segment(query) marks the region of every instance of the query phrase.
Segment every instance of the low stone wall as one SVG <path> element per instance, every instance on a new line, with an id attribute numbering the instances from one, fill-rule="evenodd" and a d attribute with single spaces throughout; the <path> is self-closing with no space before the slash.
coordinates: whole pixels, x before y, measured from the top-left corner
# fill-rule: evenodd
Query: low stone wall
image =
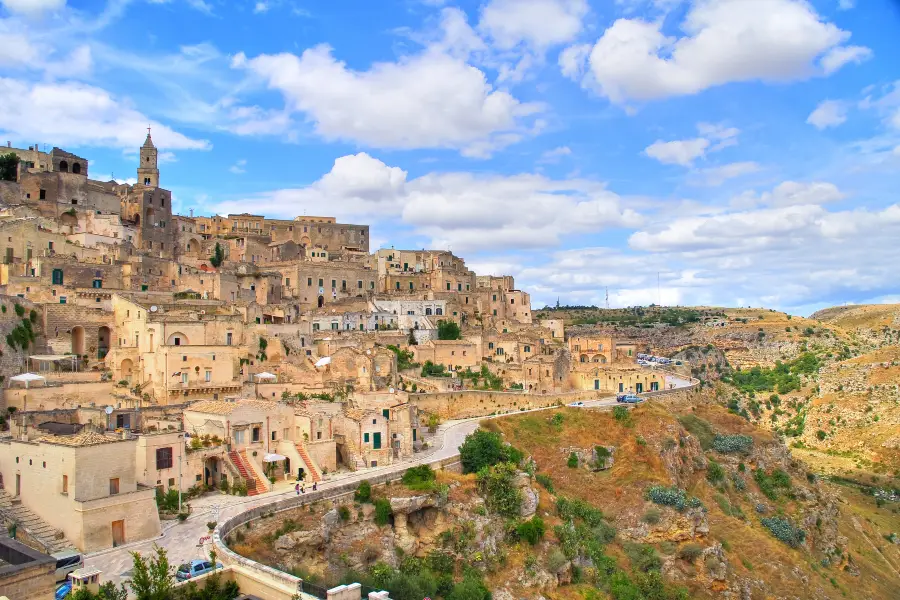
<path id="1" fill-rule="evenodd" d="M 279 585 L 285 585 L 298 590 L 301 579 L 235 553 L 224 543 L 224 539 L 235 529 L 248 522 L 259 519 L 263 514 L 272 512 L 277 513 L 292 509 L 321 500 L 331 500 L 337 503 L 344 498 L 353 496 L 360 482 L 354 481 L 332 488 L 306 493 L 300 496 L 290 496 L 280 501 L 253 508 L 239 514 L 218 525 L 213 533 L 213 543 L 219 553 L 219 557 L 225 565 L 236 565 L 257 573 L 261 577 L 274 581 Z M 444 459 L 424 460 L 419 464 L 429 464 L 436 470 L 447 470 L 456 472 L 460 467 L 459 456 Z M 367 479 L 373 486 L 402 479 L 403 471 L 395 471 L 372 476 Z"/>
<path id="2" fill-rule="evenodd" d="M 499 392 L 468 390 L 419 394 L 410 395 L 410 403 L 415 404 L 420 411 L 435 414 L 445 420 L 471 418 L 567 404 L 571 402 L 593 400 L 609 397 L 611 393 L 593 390 L 551 394 L 539 394 L 520 392 Z"/>

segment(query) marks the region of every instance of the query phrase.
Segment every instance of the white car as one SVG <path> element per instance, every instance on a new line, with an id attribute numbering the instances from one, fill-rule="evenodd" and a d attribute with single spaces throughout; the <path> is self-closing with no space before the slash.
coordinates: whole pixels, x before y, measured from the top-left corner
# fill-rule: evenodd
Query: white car
<path id="1" fill-rule="evenodd" d="M 582 407 L 584 406 L 584 402 L 582 401 L 575 401 L 577 402 L 570 403 L 569 406 L 572 407 Z"/>

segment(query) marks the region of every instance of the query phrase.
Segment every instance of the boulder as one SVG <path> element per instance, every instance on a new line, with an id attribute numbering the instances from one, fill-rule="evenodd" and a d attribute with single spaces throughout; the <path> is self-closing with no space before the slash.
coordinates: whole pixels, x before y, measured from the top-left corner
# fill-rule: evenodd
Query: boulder
<path id="1" fill-rule="evenodd" d="M 391 509 L 394 515 L 401 514 L 407 515 L 414 512 L 421 510 L 422 508 L 435 506 L 435 500 L 432 494 L 409 497 L 390 498 Z"/>
<path id="2" fill-rule="evenodd" d="M 536 513 L 539 500 L 539 496 L 537 491 L 531 484 L 531 479 L 529 475 L 525 473 L 519 473 L 515 479 L 515 483 L 521 494 L 522 498 L 522 502 L 520 508 L 520 516 L 524 518 L 529 518 Z"/>

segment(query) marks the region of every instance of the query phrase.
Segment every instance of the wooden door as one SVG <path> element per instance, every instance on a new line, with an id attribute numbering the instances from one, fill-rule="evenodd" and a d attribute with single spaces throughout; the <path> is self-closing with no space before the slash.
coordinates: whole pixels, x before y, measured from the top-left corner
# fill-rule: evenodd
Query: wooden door
<path id="1" fill-rule="evenodd" d="M 125 520 L 118 520 L 111 523 L 112 536 L 113 540 L 113 546 L 116 547 L 125 543 Z"/>

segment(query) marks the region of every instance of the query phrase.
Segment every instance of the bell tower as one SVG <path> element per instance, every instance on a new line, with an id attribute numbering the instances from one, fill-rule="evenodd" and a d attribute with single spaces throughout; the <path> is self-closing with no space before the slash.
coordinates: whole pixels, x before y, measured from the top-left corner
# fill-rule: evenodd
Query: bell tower
<path id="1" fill-rule="evenodd" d="M 152 141 L 150 133 L 150 129 L 148 126 L 148 134 L 144 143 L 140 149 L 140 162 L 137 171 L 137 176 L 138 184 L 154 188 L 159 187 L 158 152 Z"/>

